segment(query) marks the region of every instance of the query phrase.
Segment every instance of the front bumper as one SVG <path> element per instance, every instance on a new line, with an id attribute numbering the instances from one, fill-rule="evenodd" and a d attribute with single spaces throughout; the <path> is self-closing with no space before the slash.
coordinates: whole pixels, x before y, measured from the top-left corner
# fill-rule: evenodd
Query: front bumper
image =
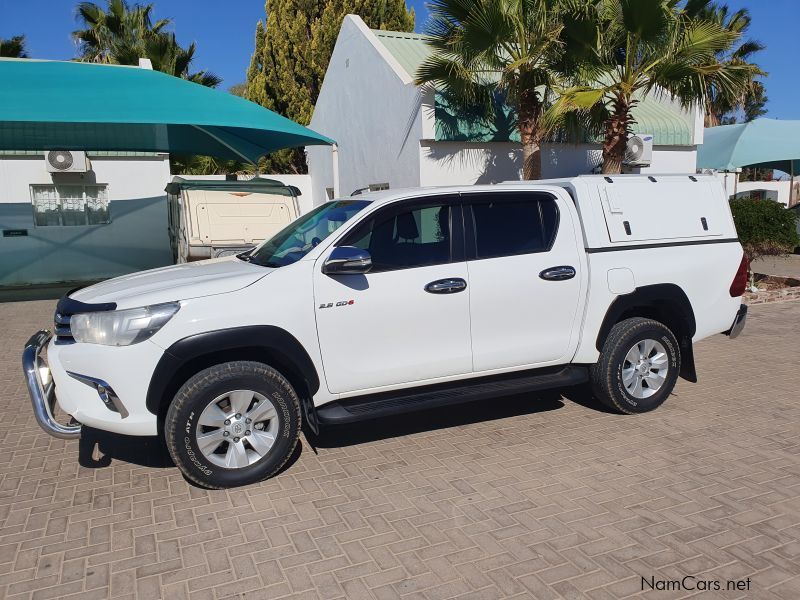
<path id="1" fill-rule="evenodd" d="M 41 351 L 47 344 L 51 337 L 51 333 L 46 330 L 41 330 L 31 337 L 24 347 L 22 359 L 23 368 L 35 418 L 40 427 L 47 433 L 54 437 L 62 439 L 75 439 L 79 437 L 81 432 L 81 425 L 64 425 L 57 422 L 53 415 L 55 404 L 55 384 L 50 374 L 47 382 L 43 381 L 43 371 L 48 368 L 45 360 L 40 355 Z"/>
<path id="2" fill-rule="evenodd" d="M 732 339 L 736 338 L 742 331 L 745 327 L 748 309 L 747 305 L 742 304 L 739 309 L 731 327 L 725 334 L 727 335 Z"/>

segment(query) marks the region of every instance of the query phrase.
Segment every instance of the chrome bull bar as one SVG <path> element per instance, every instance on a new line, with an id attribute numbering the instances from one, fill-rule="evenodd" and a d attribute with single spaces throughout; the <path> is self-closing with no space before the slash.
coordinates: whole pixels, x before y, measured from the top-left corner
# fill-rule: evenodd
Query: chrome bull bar
<path id="1" fill-rule="evenodd" d="M 55 385 L 51 376 L 46 383 L 42 378 L 42 371 L 48 367 L 43 358 L 39 356 L 42 350 L 46 346 L 52 335 L 49 330 L 41 330 L 31 337 L 26 344 L 23 351 L 22 363 L 28 390 L 31 399 L 34 415 L 39 426 L 47 433 L 54 437 L 62 439 L 75 439 L 79 437 L 81 432 L 81 425 L 64 425 L 56 421 L 53 415 L 55 404 Z"/>

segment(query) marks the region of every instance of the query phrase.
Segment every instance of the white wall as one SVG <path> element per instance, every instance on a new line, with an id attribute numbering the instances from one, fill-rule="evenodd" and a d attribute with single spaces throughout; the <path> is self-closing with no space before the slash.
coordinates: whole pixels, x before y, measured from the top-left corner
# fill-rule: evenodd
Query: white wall
<path id="1" fill-rule="evenodd" d="M 336 140 L 339 154 L 340 195 L 347 196 L 354 190 L 375 183 L 389 183 L 391 188 L 418 186 L 420 181 L 419 146 L 421 128 L 420 93 L 413 83 L 406 83 L 387 59 L 385 49 L 358 17 L 347 16 L 343 22 L 309 128 Z M 312 182 L 313 204 L 318 205 L 326 200 L 325 189 L 333 186 L 331 148 L 323 146 L 308 146 L 306 150 Z"/>
<path id="2" fill-rule="evenodd" d="M 172 259 L 169 245 L 165 187 L 170 179 L 168 155 L 160 155 L 152 157 L 91 158 L 92 171 L 85 173 L 48 173 L 43 156 L 0 157 L 0 230 L 24 230 L 28 235 L 16 237 L 0 237 L 0 286 L 73 281 L 90 281 L 139 270 L 170 264 Z M 107 224 L 76 226 L 34 226 L 30 184 L 107 184 L 111 221 Z"/>
<path id="3" fill-rule="evenodd" d="M 522 151 L 520 144 L 508 142 L 498 143 L 474 143 L 422 141 L 421 145 L 420 168 L 420 185 L 445 185 L 482 184 L 521 179 Z M 545 179 L 568 177 L 590 173 L 602 163 L 602 151 L 600 145 L 584 144 L 544 144 L 542 148 L 542 174 Z M 636 170 L 642 173 L 696 173 L 696 147 L 660 147 L 654 151 L 652 166 Z"/>
<path id="4" fill-rule="evenodd" d="M 83 174 L 74 173 L 52 174 L 48 172 L 43 156 L 0 157 L 0 203 L 31 203 L 30 184 L 52 184 L 59 179 L 65 183 L 108 183 L 108 194 L 111 201 L 165 196 L 164 188 L 170 180 L 168 156 L 132 158 L 119 157 L 91 159 L 91 172 Z"/>
<path id="5" fill-rule="evenodd" d="M 474 184 L 488 184 L 511 180 L 521 179 L 522 156 L 519 144 L 507 143 L 466 144 L 462 142 L 446 142 L 424 141 L 420 145 L 420 179 L 417 185 L 427 186 Z"/>
<path id="6" fill-rule="evenodd" d="M 715 174 L 723 183 L 729 197 L 735 194 L 740 197 L 748 192 L 755 190 L 765 190 L 777 193 L 777 201 L 785 206 L 789 206 L 790 190 L 790 180 L 778 181 L 768 181 L 750 182 L 736 181 L 738 174 L 734 173 L 726 173 L 720 172 Z M 794 189 L 795 189 L 794 196 L 795 204 L 800 196 L 800 181 L 796 177 Z"/>
<path id="7" fill-rule="evenodd" d="M 645 174 L 693 174 L 697 172 L 696 162 L 697 156 L 697 150 L 696 146 L 658 146 L 654 148 L 653 159 L 650 167 L 641 168 L 636 171 Z"/>

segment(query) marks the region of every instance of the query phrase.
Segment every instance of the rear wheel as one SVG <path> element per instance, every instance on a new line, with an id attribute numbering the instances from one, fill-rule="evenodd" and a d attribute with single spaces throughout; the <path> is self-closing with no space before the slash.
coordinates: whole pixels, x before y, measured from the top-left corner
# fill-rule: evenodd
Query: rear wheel
<path id="1" fill-rule="evenodd" d="M 630 414 L 647 412 L 656 408 L 664 402 L 673 390 L 680 370 L 680 350 L 677 340 L 669 328 L 654 320 L 637 317 L 621 321 L 612 328 L 603 346 L 599 360 L 591 369 L 592 386 L 595 396 L 606 405 L 617 411 Z"/>
<path id="2" fill-rule="evenodd" d="M 281 468 L 291 455 L 297 443 L 301 423 L 299 398 L 289 383 L 277 370 L 261 363 L 245 361 L 235 361 L 214 366 L 197 373 L 180 388 L 168 411 L 165 423 L 165 437 L 172 458 L 187 478 L 205 487 L 224 488 L 250 484 L 271 476 Z"/>

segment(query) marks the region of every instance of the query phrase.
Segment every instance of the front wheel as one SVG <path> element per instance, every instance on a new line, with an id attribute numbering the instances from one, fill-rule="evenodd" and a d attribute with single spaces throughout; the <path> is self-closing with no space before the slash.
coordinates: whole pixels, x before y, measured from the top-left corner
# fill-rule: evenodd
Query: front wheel
<path id="1" fill-rule="evenodd" d="M 626 414 L 643 413 L 653 410 L 662 404 L 672 392 L 679 374 L 681 357 L 679 345 L 672 331 L 661 323 L 650 319 L 637 317 L 624 320 L 613 326 L 602 348 L 599 361 L 591 367 L 592 386 L 595 396 L 608 407 Z"/>
<path id="2" fill-rule="evenodd" d="M 178 391 L 167 413 L 164 430 L 168 448 L 174 461 L 188 479 L 204 487 L 221 489 L 254 483 L 274 475 L 290 457 L 297 443 L 301 424 L 300 403 L 297 394 L 287 380 L 276 370 L 262 363 L 246 361 L 235 361 L 212 366 L 194 375 Z"/>

